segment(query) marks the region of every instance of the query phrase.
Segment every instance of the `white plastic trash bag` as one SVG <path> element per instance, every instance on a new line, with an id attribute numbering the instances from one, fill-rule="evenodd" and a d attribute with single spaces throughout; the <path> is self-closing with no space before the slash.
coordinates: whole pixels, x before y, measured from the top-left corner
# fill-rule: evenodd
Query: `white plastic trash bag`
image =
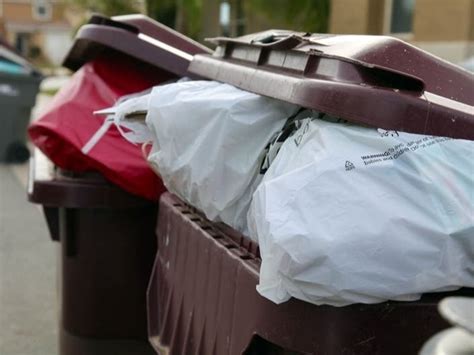
<path id="1" fill-rule="evenodd" d="M 307 119 L 295 134 L 285 141 L 254 195 L 248 216 L 250 235 L 257 236 L 262 258 L 258 292 L 276 303 L 281 303 L 293 297 L 316 304 L 342 306 L 354 303 L 376 303 L 388 300 L 417 300 L 421 293 L 452 290 L 464 286 L 474 288 L 474 142 L 469 141 L 380 130 L 318 119 Z"/>
<path id="2" fill-rule="evenodd" d="M 215 221 L 222 221 L 239 230 L 245 232 L 247 211 L 254 190 L 260 179 L 258 174 L 264 149 L 271 137 L 282 128 L 287 118 L 298 110 L 297 106 L 243 91 L 227 84 L 210 81 L 188 81 L 153 88 L 149 99 L 148 114 L 146 120 L 154 138 L 152 151 L 147 159 L 162 178 L 165 185 L 169 190 L 205 213 L 208 218 Z"/>
<path id="3" fill-rule="evenodd" d="M 149 99 L 148 90 L 124 96 L 119 99 L 114 106 L 93 112 L 96 115 L 105 115 L 106 117 L 102 125 L 83 147 L 82 154 L 88 154 L 105 135 L 112 125 L 115 125 L 117 129 L 125 140 L 133 144 L 141 144 L 149 142 L 152 140 L 151 132 L 143 121 L 134 119 L 134 116 L 138 114 L 144 115 L 147 109 Z"/>

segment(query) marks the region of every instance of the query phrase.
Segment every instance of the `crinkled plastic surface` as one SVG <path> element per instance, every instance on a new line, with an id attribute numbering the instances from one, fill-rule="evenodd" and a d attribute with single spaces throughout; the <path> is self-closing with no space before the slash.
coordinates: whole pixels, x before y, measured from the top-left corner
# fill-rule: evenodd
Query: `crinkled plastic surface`
<path id="1" fill-rule="evenodd" d="M 117 56 L 113 59 L 101 58 L 84 65 L 56 95 L 46 111 L 42 113 L 39 119 L 31 124 L 28 133 L 33 143 L 38 147 L 60 168 L 78 172 L 90 170 L 99 171 L 109 180 L 129 192 L 153 200 L 158 200 L 160 194 L 165 190 L 161 181 L 151 169 L 142 154 L 141 146 L 132 144 L 123 138 L 115 126 L 111 126 L 87 154 L 81 153 L 83 148 L 104 123 L 104 117 L 93 115 L 94 111 L 111 106 L 123 95 L 144 90 L 170 78 L 165 72 L 162 77 L 156 73 L 150 73 L 124 57 Z"/>
<path id="2" fill-rule="evenodd" d="M 250 234 L 258 238 L 262 259 L 258 292 L 278 304 L 293 297 L 316 304 L 342 306 L 354 303 L 375 303 L 391 300 L 408 301 L 418 299 L 422 293 L 452 290 L 462 286 L 474 287 L 474 142 L 469 141 L 380 130 L 309 118 L 297 132 L 286 141 L 254 194 L 248 217 Z"/>
<path id="3" fill-rule="evenodd" d="M 222 221 L 241 231 L 246 228 L 246 215 L 252 194 L 260 179 L 259 172 L 263 151 L 267 143 L 274 133 L 280 130 L 288 117 L 297 110 L 296 106 L 241 90 L 229 85 L 210 81 L 187 81 L 154 88 L 150 96 L 147 123 L 156 138 L 148 160 L 160 175 L 168 189 L 205 213 L 208 218 L 215 221 Z"/>

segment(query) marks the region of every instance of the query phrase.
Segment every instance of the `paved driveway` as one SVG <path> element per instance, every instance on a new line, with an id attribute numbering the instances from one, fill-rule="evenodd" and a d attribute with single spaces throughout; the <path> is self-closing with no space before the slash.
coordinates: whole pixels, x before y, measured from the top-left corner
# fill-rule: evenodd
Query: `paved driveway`
<path id="1" fill-rule="evenodd" d="M 58 247 L 49 240 L 49 236 L 41 210 L 36 206 L 26 202 L 26 189 L 15 174 L 24 171 L 24 167 L 13 168 L 0 164 L 0 355 L 52 355 L 57 354 L 57 313 L 56 268 Z"/>
<path id="2" fill-rule="evenodd" d="M 27 202 L 26 188 L 28 171 L 28 164 L 16 165 L 4 165 L 0 164 L 0 355 L 56 355 L 58 351 L 58 338 L 57 334 L 58 318 L 58 301 L 57 284 L 56 280 L 59 246 L 50 241 L 49 234 L 40 207 Z M 36 107 L 33 112 L 33 118 L 47 104 L 51 97 L 39 94 Z"/>

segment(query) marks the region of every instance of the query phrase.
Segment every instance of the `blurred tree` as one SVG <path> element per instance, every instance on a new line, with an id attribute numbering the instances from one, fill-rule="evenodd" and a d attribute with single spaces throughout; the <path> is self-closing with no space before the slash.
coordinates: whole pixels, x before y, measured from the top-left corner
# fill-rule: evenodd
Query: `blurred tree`
<path id="1" fill-rule="evenodd" d="M 74 37 L 80 27 L 88 22 L 91 13 L 98 13 L 107 16 L 112 16 L 136 13 L 142 12 L 144 3 L 139 0 L 134 1 L 126 0 L 66 0 L 66 4 L 68 4 L 74 9 L 80 11 L 82 19 L 78 21 L 70 35 Z"/>
<path id="2" fill-rule="evenodd" d="M 322 33 L 327 32 L 328 28 L 330 5 L 330 0 L 239 0 L 244 2 L 244 11 L 247 16 L 251 14 L 274 26 L 285 27 L 288 29 L 299 31 L 318 32 Z"/>
<path id="3" fill-rule="evenodd" d="M 146 7 L 147 15 L 152 18 L 170 27 L 175 28 L 177 7 L 176 4 L 176 0 L 147 0 L 146 3 Z"/>
<path id="4" fill-rule="evenodd" d="M 176 27 L 175 27 L 177 31 L 184 33 L 191 37 L 196 38 L 199 36 L 201 28 L 201 13 L 203 0 L 177 0 Z"/>
<path id="5" fill-rule="evenodd" d="M 219 36 L 219 6 L 221 2 L 226 1 L 231 5 L 231 29 L 230 34 L 234 36 L 240 34 L 271 28 L 285 28 L 299 31 L 320 32 L 327 32 L 330 7 L 330 0 L 140 0 L 68 0 L 69 2 L 91 11 L 101 13 L 108 16 L 138 12 L 142 9 L 140 5 L 145 4 L 148 16 L 186 35 L 196 39 L 201 39 L 205 36 Z"/>
<path id="6" fill-rule="evenodd" d="M 109 16 L 120 15 L 125 14 L 136 13 L 140 11 L 139 1 L 122 0 L 67 0 L 71 3 L 83 9 Z"/>
<path id="7" fill-rule="evenodd" d="M 178 31 L 193 38 L 198 38 L 201 30 L 201 14 L 203 2 L 204 0 L 147 0 L 147 15 L 166 25 L 174 28 Z"/>

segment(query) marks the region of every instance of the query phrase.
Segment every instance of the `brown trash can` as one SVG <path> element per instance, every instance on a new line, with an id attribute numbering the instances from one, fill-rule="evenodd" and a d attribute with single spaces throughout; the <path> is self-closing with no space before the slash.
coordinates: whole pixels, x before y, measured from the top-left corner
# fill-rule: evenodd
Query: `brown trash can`
<path id="1" fill-rule="evenodd" d="M 164 194 L 161 199 L 157 232 L 158 252 L 148 292 L 148 315 L 150 340 L 158 354 L 179 354 L 234 355 L 240 354 L 415 355 L 429 337 L 448 325 L 437 313 L 438 301 L 449 295 L 474 295 L 474 289 L 464 289 L 448 293 L 425 294 L 420 300 L 413 302 L 386 302 L 372 305 L 356 304 L 345 307 L 317 306 L 296 299 L 277 305 L 259 295 L 256 290 L 259 276 L 260 260 L 258 245 L 230 228 L 210 222 L 194 209 L 170 194 Z M 242 89 L 289 102 L 359 124 L 390 130 L 474 140 L 474 75 L 397 39 L 380 36 L 345 36 L 319 35 L 273 30 L 237 38 L 217 38 L 213 40 L 217 47 L 213 55 L 197 54 L 190 63 L 189 71 L 200 76 L 234 85 Z"/>
<path id="2" fill-rule="evenodd" d="M 29 201 L 42 205 L 52 239 L 61 243 L 60 331 L 60 355 L 147 355 L 155 353 L 147 340 L 146 290 L 156 252 L 155 230 L 158 204 L 130 194 L 108 182 L 98 172 L 76 173 L 57 169 L 37 150 L 30 164 Z M 63 64 L 68 68 L 76 71 L 85 63 L 105 54 L 111 58 L 118 55 L 132 58 L 135 63 L 156 67 L 169 73 L 171 78 L 188 75 L 187 69 L 193 54 L 207 52 L 208 49 L 164 26 L 142 15 L 119 16 L 111 19 L 95 15 L 78 33 L 71 49 Z"/>
<path id="3" fill-rule="evenodd" d="M 60 279 L 60 355 L 91 354 L 154 354 L 147 340 L 146 289 L 156 251 L 155 227 L 158 204 L 132 195 L 113 185 L 96 173 L 77 174 L 55 169 L 37 149 L 31 162 L 29 200 L 42 205 L 52 239 L 61 243 Z"/>

